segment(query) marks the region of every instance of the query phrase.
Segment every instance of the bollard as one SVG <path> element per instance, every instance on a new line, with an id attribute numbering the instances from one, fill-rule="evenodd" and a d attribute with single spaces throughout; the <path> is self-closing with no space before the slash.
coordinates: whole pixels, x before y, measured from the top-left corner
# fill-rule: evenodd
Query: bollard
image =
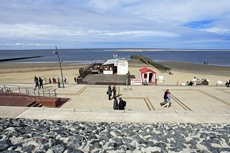
<path id="1" fill-rule="evenodd" d="M 38 90 L 39 101 L 41 101 L 40 98 L 40 94 Z"/>
<path id="2" fill-rule="evenodd" d="M 19 95 L 21 95 L 20 86 L 18 86 L 19 91 Z"/>

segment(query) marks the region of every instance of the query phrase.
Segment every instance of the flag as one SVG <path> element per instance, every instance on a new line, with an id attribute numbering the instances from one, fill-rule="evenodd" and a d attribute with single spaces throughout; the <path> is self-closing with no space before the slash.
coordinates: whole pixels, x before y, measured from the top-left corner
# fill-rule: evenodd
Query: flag
<path id="1" fill-rule="evenodd" d="M 117 58 L 117 54 L 113 54 L 113 57 L 116 58 Z"/>

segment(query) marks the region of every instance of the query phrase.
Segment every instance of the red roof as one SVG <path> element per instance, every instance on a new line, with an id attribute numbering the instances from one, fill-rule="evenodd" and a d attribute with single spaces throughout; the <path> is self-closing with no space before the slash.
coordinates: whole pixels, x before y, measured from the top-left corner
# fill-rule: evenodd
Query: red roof
<path id="1" fill-rule="evenodd" d="M 138 70 L 142 73 L 148 72 L 157 73 L 152 70 L 147 68 L 143 68 Z"/>

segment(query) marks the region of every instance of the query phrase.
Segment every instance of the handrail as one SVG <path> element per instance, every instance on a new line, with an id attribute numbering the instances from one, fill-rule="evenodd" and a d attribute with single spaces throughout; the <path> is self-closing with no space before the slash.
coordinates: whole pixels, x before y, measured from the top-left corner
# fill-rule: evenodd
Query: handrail
<path id="1" fill-rule="evenodd" d="M 42 98 L 49 97 L 54 97 L 56 101 L 57 97 L 57 91 L 56 93 L 57 88 L 54 89 L 50 88 L 43 88 L 39 90 L 35 90 L 34 88 L 30 87 L 16 86 L 18 87 L 6 87 L 5 83 L 3 86 L 4 87 L 0 87 L 0 91 L 1 91 L 5 93 L 10 93 L 10 97 L 13 97 L 14 96 L 13 92 L 15 93 L 19 93 L 19 95 L 25 94 L 28 99 L 32 99 L 30 98 L 33 97 L 35 98 L 37 96 L 39 97 L 39 101 L 41 101 L 41 95 L 42 97 Z M 26 90 L 21 90 L 24 89 Z"/>

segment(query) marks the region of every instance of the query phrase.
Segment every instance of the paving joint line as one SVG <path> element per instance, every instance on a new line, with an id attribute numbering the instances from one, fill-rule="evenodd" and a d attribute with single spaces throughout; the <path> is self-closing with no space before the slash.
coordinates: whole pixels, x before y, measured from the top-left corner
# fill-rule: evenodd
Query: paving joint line
<path id="1" fill-rule="evenodd" d="M 183 90 L 185 89 L 172 89 L 170 90 L 177 91 L 197 91 L 201 93 L 214 99 L 227 105 L 230 106 L 230 103 L 224 100 L 210 94 L 204 91 L 197 89 Z M 221 91 L 223 90 L 229 90 L 227 89 L 216 89 Z M 223 91 L 223 93 L 224 92 L 226 91 Z"/>
<path id="2" fill-rule="evenodd" d="M 148 98 L 146 97 L 123 97 L 123 99 L 143 99 L 145 101 L 147 108 L 148 106 L 149 111 L 151 111 L 151 109 L 152 106 L 153 111 L 155 111 L 155 109 Z M 151 107 L 149 106 L 150 103 L 151 106 Z M 148 105 L 148 101 L 149 103 Z"/>

